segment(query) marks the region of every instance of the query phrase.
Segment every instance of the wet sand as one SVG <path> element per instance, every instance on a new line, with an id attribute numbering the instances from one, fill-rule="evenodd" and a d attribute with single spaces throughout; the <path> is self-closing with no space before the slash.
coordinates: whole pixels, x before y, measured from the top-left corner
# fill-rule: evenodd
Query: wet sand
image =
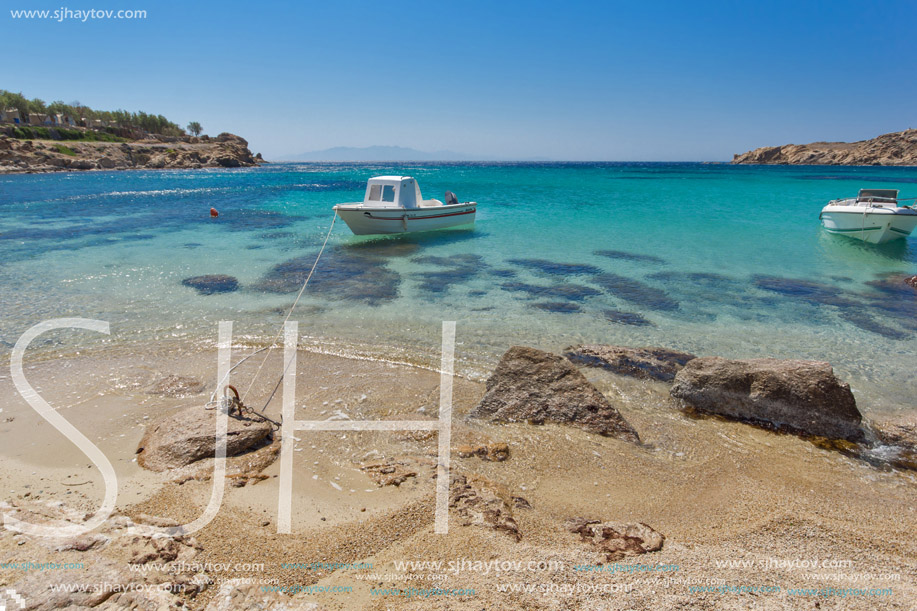
<path id="1" fill-rule="evenodd" d="M 403 432 L 298 432 L 294 455 L 292 534 L 277 534 L 279 461 L 264 470 L 267 479 L 241 487 L 227 486 L 221 512 L 195 536 L 202 549 L 195 562 L 239 565 L 211 573 L 216 583 L 186 603 L 193 610 L 218 601 L 220 583 L 249 578 L 258 586 L 340 586 L 349 591 L 301 593 L 289 599 L 292 608 L 406 609 L 910 609 L 917 598 L 917 546 L 909 534 L 917 520 L 917 473 L 878 468 L 794 437 L 717 419 L 688 417 L 668 398 L 668 386 L 587 369 L 586 374 L 640 433 L 642 446 L 558 425 L 493 425 L 464 419 L 485 392 L 481 381 L 455 378 L 452 446 L 506 442 L 511 456 L 504 463 L 452 455 L 453 473 L 485 478 L 510 496 L 524 497 L 532 508 L 513 508 L 521 540 L 483 525 L 468 525 L 452 512 L 448 535 L 433 534 L 436 434 Z M 171 344 L 145 350 L 113 349 L 27 363 L 26 376 L 45 398 L 107 454 L 119 477 L 118 510 L 128 516 L 155 515 L 187 522 L 201 515 L 214 483 L 208 480 L 176 483 L 170 474 L 143 471 L 133 458 L 145 426 L 154 419 L 206 401 L 216 382 L 216 354 L 212 349 L 184 355 Z M 439 373 L 416 367 L 300 351 L 296 419 L 434 419 L 438 409 Z M 15 503 L 59 501 L 82 511 L 94 511 L 104 490 L 96 467 L 29 407 L 15 392 L 7 369 L 0 377 L 0 497 Z M 627 568 L 611 573 L 602 555 L 563 528 L 564 520 L 577 516 L 605 521 L 644 522 L 667 537 L 661 551 L 616 561 Z M 52 552 L 33 539 L 0 530 L 0 562 L 96 562 L 107 550 Z M 399 486 L 378 486 L 360 466 L 386 458 L 402 460 L 418 473 Z M 181 397 L 148 394 L 153 383 L 171 373 L 203 380 L 206 391 Z M 259 409 L 277 381 L 281 356 L 274 352 L 248 402 Z M 411 588 L 474 589 L 473 596 L 399 596 L 372 589 Z M 261 360 L 256 357 L 232 373 L 240 389 L 246 387 Z M 283 567 L 284 563 L 316 562 L 372 565 L 322 570 Z M 24 577 L 21 571 L 0 569 L 0 585 L 13 588 Z M 478 563 L 520 561 L 520 569 L 488 570 Z M 857 596 L 846 588 L 891 590 L 890 595 Z M 442 567 L 395 565 L 405 561 L 443 561 Z M 281 405 L 279 392 L 266 412 L 277 420 Z M 796 589 L 835 588 L 835 593 L 792 593 Z M 628 574 L 638 565 L 669 569 Z M 237 348 L 233 362 L 247 352 Z M 722 591 L 691 591 L 710 586 Z"/>

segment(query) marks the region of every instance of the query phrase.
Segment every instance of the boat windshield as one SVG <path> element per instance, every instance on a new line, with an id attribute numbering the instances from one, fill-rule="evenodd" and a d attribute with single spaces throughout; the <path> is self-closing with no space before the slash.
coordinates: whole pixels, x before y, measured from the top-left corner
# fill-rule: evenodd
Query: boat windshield
<path id="1" fill-rule="evenodd" d="M 858 194 L 857 199 L 858 202 L 897 202 L 898 190 L 886 189 L 861 189 Z"/>

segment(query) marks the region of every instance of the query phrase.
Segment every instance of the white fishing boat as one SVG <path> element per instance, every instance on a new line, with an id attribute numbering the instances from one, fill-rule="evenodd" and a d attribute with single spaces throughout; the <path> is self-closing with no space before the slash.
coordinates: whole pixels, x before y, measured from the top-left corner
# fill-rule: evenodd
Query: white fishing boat
<path id="1" fill-rule="evenodd" d="M 455 195 L 449 190 L 445 195 L 446 203 L 436 199 L 424 200 L 415 178 L 402 176 L 382 176 L 369 179 L 363 202 L 338 204 L 333 208 L 355 235 L 393 234 L 434 230 L 475 223 L 476 202 L 459 203 Z"/>
<path id="2" fill-rule="evenodd" d="M 825 230 L 831 233 L 852 237 L 869 243 L 880 244 L 893 240 L 906 238 L 917 225 L 917 210 L 912 206 L 904 206 L 899 199 L 897 190 L 885 189 L 861 189 L 856 198 L 838 199 L 830 202 L 823 208 L 819 217 Z"/>

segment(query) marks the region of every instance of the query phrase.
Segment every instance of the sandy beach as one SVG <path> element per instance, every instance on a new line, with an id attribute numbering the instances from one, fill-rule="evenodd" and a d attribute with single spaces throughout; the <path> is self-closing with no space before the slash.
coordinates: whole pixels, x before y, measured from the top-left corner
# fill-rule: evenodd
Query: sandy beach
<path id="1" fill-rule="evenodd" d="M 193 573 L 207 575 L 208 587 L 172 594 L 155 605 L 185 605 L 188 609 L 253 608 L 260 596 L 275 608 L 366 609 L 649 609 L 672 608 L 711 609 L 909 609 L 917 594 L 917 547 L 906 534 L 917 517 L 917 473 L 877 467 L 795 437 L 716 418 L 686 416 L 668 395 L 668 385 L 590 369 L 583 372 L 640 434 L 642 444 L 611 439 L 563 425 L 489 424 L 464 418 L 485 393 L 482 382 L 455 377 L 451 472 L 502 499 L 518 533 L 470 522 L 457 506 L 450 509 L 449 534 L 434 534 L 436 434 L 432 432 L 298 432 L 294 455 L 292 534 L 276 533 L 280 462 L 275 462 L 241 488 L 228 483 L 220 514 L 195 536 Z M 214 349 L 185 355 L 172 345 L 71 354 L 26 364 L 26 376 L 45 399 L 103 450 L 118 474 L 117 513 L 141 523 L 153 516 L 186 524 L 201 514 L 213 487 L 205 467 L 196 480 L 140 469 L 134 456 L 147 424 L 184 408 L 205 405 L 216 382 Z M 428 369 L 299 351 L 296 419 L 434 419 L 438 410 L 439 374 Z M 32 511 L 58 501 L 79 512 L 94 512 L 104 491 L 97 468 L 19 398 L 7 372 L 0 376 L 0 444 L 4 449 L 0 486 L 9 505 Z M 0 586 L 14 589 L 36 606 L 51 583 L 86 583 L 94 565 L 117 566 L 127 578 L 149 583 L 158 572 L 132 573 L 117 540 L 87 551 L 57 550 L 39 539 L 4 529 L 0 535 L 0 563 L 82 563 L 82 570 L 0 570 Z M 572 517 L 647 524 L 666 537 L 662 550 L 612 562 L 563 526 Z M 178 374 L 203 381 L 204 391 L 171 396 L 150 394 L 158 379 Z M 507 443 L 510 457 L 500 462 L 459 456 L 459 447 Z M 363 466 L 387 462 L 410 474 L 400 485 L 380 485 Z M 232 373 L 242 387 L 258 367 L 254 358 Z M 263 375 L 251 396 L 267 397 L 277 378 Z M 265 370 L 279 371 L 281 355 L 272 353 Z M 851 589 L 891 591 L 885 595 L 855 596 Z M 266 414 L 279 419 L 280 399 L 273 400 Z M 124 594 L 99 604 L 126 606 Z M 833 587 L 835 594 L 799 592 Z M 236 348 L 234 361 L 247 350 Z"/>

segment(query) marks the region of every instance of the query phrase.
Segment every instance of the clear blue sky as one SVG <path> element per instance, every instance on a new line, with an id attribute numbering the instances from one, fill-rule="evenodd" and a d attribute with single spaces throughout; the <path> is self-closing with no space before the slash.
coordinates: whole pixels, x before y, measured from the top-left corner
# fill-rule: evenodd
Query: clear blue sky
<path id="1" fill-rule="evenodd" d="M 492 157 L 615 160 L 723 160 L 756 146 L 823 140 L 855 140 L 917 126 L 917 1 L 731 2 L 428 2 L 85 0 L 3 0 L 0 29 L 4 58 L 0 72 L 0 87 L 47 100 L 78 100 L 93 107 L 158 112 L 183 125 L 197 119 L 210 134 L 228 130 L 243 136 L 268 159 L 335 146 L 399 145 L 430 151 L 443 149 Z M 146 9 L 147 19 L 70 21 L 12 19 L 9 9 L 60 9 Z"/>

